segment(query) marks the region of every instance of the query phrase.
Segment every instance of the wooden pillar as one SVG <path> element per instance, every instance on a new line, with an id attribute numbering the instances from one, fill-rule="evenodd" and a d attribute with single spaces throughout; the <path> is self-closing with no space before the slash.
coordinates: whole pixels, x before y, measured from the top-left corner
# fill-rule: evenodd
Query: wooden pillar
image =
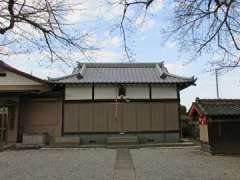
<path id="1" fill-rule="evenodd" d="M 177 92 L 178 106 L 178 115 L 179 129 L 179 140 L 181 140 L 182 136 L 182 129 L 181 114 L 181 106 L 180 102 L 181 104 L 180 99 L 180 89 L 178 85 L 177 87 Z"/>
<path id="2" fill-rule="evenodd" d="M 2 151 L 3 147 L 3 140 L 2 142 L 3 132 L 2 134 L 3 130 L 3 122 L 2 118 L 3 120 L 2 114 L 4 113 L 1 113 L 0 122 L 0 151 Z M 0 105 L 0 111 L 1 109 L 2 105 L 1 107 Z"/>

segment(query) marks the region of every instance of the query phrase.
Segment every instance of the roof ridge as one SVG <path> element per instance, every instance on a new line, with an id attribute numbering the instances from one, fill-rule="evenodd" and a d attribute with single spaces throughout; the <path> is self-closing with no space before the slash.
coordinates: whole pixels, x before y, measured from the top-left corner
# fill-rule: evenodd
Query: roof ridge
<path id="1" fill-rule="evenodd" d="M 78 62 L 78 66 L 79 68 L 85 64 L 87 67 L 92 68 L 96 68 L 100 67 L 107 68 L 136 68 L 134 67 L 139 68 L 150 67 L 154 68 L 156 64 L 160 64 L 162 67 L 163 62 L 163 61 L 159 63 L 157 62 L 118 62 L 114 63 L 110 62 L 95 62 L 97 63 L 90 62 L 86 62 L 82 63 Z"/>
<path id="2" fill-rule="evenodd" d="M 203 113 L 208 114 L 208 112 L 206 110 L 199 101 L 199 99 L 196 99 L 196 103 L 200 109 Z"/>
<path id="3" fill-rule="evenodd" d="M 166 78 L 166 73 L 164 69 L 163 71 L 164 66 L 163 68 L 163 64 L 160 68 L 159 64 L 156 64 L 155 66 L 159 73 L 161 78 L 163 79 Z"/>
<path id="4" fill-rule="evenodd" d="M 167 73 L 166 71 L 167 75 L 177 78 L 181 78 L 185 79 L 192 80 L 196 81 L 198 79 L 193 76 L 189 77 L 176 75 L 168 72 Z"/>

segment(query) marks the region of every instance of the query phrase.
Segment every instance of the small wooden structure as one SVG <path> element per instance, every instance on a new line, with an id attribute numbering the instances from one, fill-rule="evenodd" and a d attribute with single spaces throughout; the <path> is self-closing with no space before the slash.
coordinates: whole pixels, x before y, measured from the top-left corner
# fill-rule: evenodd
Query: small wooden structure
<path id="1" fill-rule="evenodd" d="M 201 145 L 202 150 L 207 151 L 214 154 L 217 153 L 240 153 L 240 99 L 198 99 L 197 97 L 196 101 L 192 105 L 190 109 L 188 114 L 191 119 L 198 118 L 199 120 L 200 137 Z"/>

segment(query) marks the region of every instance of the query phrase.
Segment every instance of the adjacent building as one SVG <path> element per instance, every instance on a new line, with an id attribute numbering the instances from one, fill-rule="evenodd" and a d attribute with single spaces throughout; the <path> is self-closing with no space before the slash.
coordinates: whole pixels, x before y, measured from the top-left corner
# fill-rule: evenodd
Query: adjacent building
<path id="1" fill-rule="evenodd" d="M 192 119 L 196 118 L 199 119 L 200 136 L 201 146 L 202 150 L 207 151 L 211 153 L 240 153 L 240 99 L 201 99 L 197 98 L 196 101 L 192 105 L 188 113 L 190 118 Z"/>

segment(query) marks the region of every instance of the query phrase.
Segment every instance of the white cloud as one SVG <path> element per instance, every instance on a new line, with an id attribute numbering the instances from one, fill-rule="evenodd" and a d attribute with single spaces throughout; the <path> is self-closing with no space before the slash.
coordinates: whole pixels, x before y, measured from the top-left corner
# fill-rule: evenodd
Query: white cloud
<path id="1" fill-rule="evenodd" d="M 65 16 L 65 21 L 69 23 L 77 23 L 89 21 L 93 21 L 99 19 L 101 19 L 109 21 L 119 17 L 122 16 L 124 8 L 123 5 L 120 4 L 118 0 L 107 1 L 105 0 L 89 0 L 85 1 L 81 0 L 69 0 L 68 2 L 70 6 L 74 4 L 74 9 L 68 13 L 66 17 Z M 164 0 L 155 0 L 150 6 L 148 10 L 149 10 L 150 13 L 155 13 L 161 10 L 163 6 Z M 128 16 L 131 16 L 135 14 L 132 10 L 133 9 L 128 9 Z M 153 24 L 152 20 L 150 23 Z"/>
<path id="2" fill-rule="evenodd" d="M 155 0 L 155 2 L 154 0 L 152 4 L 151 4 L 149 9 L 151 13 L 155 13 L 161 10 L 163 6 L 164 2 L 164 0 Z"/>
<path id="3" fill-rule="evenodd" d="M 162 0 L 155 0 L 149 7 L 147 14 L 144 14 L 144 13 L 136 19 L 136 23 L 135 23 L 137 28 L 142 31 L 146 31 L 152 29 L 155 25 L 156 23 L 153 18 L 148 16 L 148 13 L 152 13 L 152 14 L 156 13 L 162 9 L 164 1 Z"/>
<path id="4" fill-rule="evenodd" d="M 152 29 L 155 25 L 156 24 L 154 20 L 150 18 L 144 17 L 140 16 L 142 17 L 138 17 L 136 21 L 136 26 L 139 30 L 144 31 L 146 31 Z"/>
<path id="5" fill-rule="evenodd" d="M 119 37 L 115 36 L 116 37 L 112 37 L 110 40 L 110 44 L 108 44 L 114 47 L 118 47 L 120 45 L 121 41 Z"/>
<path id="6" fill-rule="evenodd" d="M 112 51 L 103 50 L 101 51 L 97 51 L 93 53 L 96 62 L 115 62 L 119 61 L 120 58 L 119 53 L 116 53 Z"/>
<path id="7" fill-rule="evenodd" d="M 98 44 L 103 47 L 108 47 L 115 48 L 120 46 L 121 42 L 121 41 L 120 37 L 116 36 L 112 37 L 110 36 L 106 36 L 104 40 L 103 41 L 99 41 L 99 42 Z"/>
<path id="8" fill-rule="evenodd" d="M 185 75 L 185 73 L 190 67 L 190 65 L 183 65 L 182 63 L 178 63 L 177 62 L 173 63 L 165 63 L 165 65 L 170 73 L 180 75 Z"/>
<path id="9" fill-rule="evenodd" d="M 69 4 L 73 4 L 75 5 L 74 10 L 71 11 L 65 18 L 66 22 L 71 23 L 76 23 L 95 20 L 99 18 L 100 19 L 111 20 L 121 15 L 122 15 L 122 8 L 120 4 L 118 3 L 110 4 L 104 0 L 90 0 L 86 1 L 76 0 L 70 0 L 69 3 Z"/>
<path id="10" fill-rule="evenodd" d="M 38 77 L 45 79 L 49 76 L 50 77 L 54 77 L 59 76 L 70 73 L 72 69 L 73 68 L 71 68 L 65 64 L 59 61 L 57 62 L 53 62 L 53 63 L 47 60 L 42 60 L 47 58 L 42 54 L 38 52 L 37 53 L 23 54 L 18 54 L 12 55 L 6 58 L 4 58 L 4 61 L 8 64 L 20 70 Z"/>
<path id="11" fill-rule="evenodd" d="M 72 60 L 72 64 L 75 64 L 77 61 L 82 62 L 115 62 L 119 61 L 120 57 L 119 53 L 116 53 L 116 52 L 104 49 L 99 49 L 101 50 L 92 51 L 87 54 L 89 58 L 88 58 L 85 56 L 80 52 L 71 52 L 73 53 L 69 54 L 69 58 Z"/>
<path id="12" fill-rule="evenodd" d="M 172 41 L 168 41 L 165 45 L 165 47 L 171 49 L 175 49 L 177 44 L 175 43 L 177 42 Z"/>
<path id="13" fill-rule="evenodd" d="M 45 80 L 48 76 L 51 77 L 55 77 L 65 75 L 71 73 L 72 70 L 77 61 L 84 62 L 115 62 L 119 61 L 121 57 L 120 57 L 119 53 L 117 53 L 113 51 L 102 49 L 103 50 L 99 50 L 93 51 L 87 55 L 91 56 L 91 60 L 87 59 L 81 52 L 71 52 L 73 53 L 67 55 L 66 58 L 66 63 L 59 61 L 50 62 L 49 60 L 43 60 L 47 58 L 42 54 L 38 52 L 34 53 L 26 54 L 18 54 L 10 56 L 4 59 L 5 62 L 15 67 L 20 70 L 38 77 L 45 78 Z"/>
<path id="14" fill-rule="evenodd" d="M 102 37 L 97 37 L 97 35 L 93 33 L 89 34 L 84 40 L 87 45 L 93 47 L 102 49 L 109 48 L 116 48 L 120 46 L 121 44 L 121 38 L 118 36 L 112 36 L 108 33 L 105 32 L 104 36 Z"/>

